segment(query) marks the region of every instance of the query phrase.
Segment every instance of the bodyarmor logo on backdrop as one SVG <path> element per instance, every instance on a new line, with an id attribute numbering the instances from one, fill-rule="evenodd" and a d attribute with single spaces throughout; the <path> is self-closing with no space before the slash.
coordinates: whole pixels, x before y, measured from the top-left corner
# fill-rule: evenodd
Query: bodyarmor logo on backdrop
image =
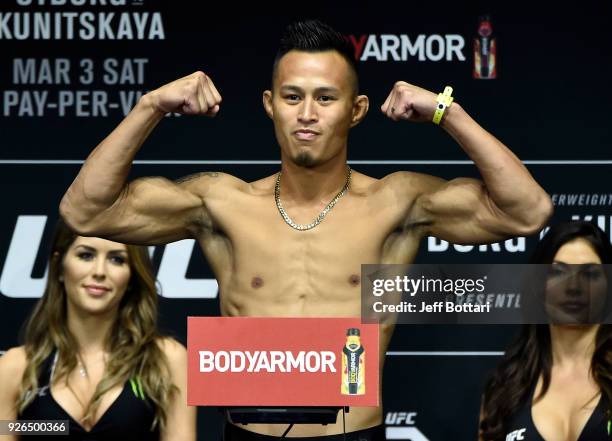
<path id="1" fill-rule="evenodd" d="M 415 419 L 417 415 L 417 412 L 388 412 L 385 419 L 386 431 L 386 439 L 391 440 L 429 441 L 428 439 L 415 425 Z"/>
<path id="2" fill-rule="evenodd" d="M 41 242 L 48 216 L 40 215 L 20 215 L 17 220 L 0 277 L 0 293 L 8 297 L 17 298 L 34 298 L 41 297 L 45 287 L 47 271 L 43 277 L 33 278 L 32 273 Z M 189 279 L 185 277 L 195 244 L 195 240 L 184 240 L 165 245 L 157 276 L 162 288 L 160 295 L 167 298 L 216 298 L 218 290 L 218 285 L 215 279 Z M 151 255 L 155 247 L 149 247 Z"/>
<path id="3" fill-rule="evenodd" d="M 465 61 L 464 49 L 465 43 L 463 36 L 456 34 L 433 34 L 429 35 L 421 34 L 412 37 L 405 34 L 396 35 L 392 34 L 373 34 L 356 36 L 351 34 L 346 37 L 353 46 L 356 60 L 363 61 L 373 60 L 380 61 Z"/>
<path id="4" fill-rule="evenodd" d="M 156 40 L 165 40 L 165 34 L 162 16 L 160 12 L 148 11 L 103 11 L 71 10 L 76 7 L 114 7 L 143 6 L 143 1 L 128 2 L 124 0 L 115 1 L 93 0 L 16 0 L 17 5 L 24 9 L 40 7 L 47 7 L 42 10 L 22 10 L 6 12 L 0 12 L 0 40 Z M 61 11 L 62 7 L 68 10 Z"/>

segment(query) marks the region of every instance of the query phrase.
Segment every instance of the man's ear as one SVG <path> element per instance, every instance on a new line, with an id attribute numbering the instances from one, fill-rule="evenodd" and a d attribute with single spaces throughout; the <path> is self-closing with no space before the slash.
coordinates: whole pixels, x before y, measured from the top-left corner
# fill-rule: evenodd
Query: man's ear
<path id="1" fill-rule="evenodd" d="M 365 95 L 359 95 L 354 99 L 353 108 L 351 122 L 350 127 L 354 127 L 360 123 L 363 120 L 367 113 L 369 108 L 369 98 Z"/>
<path id="2" fill-rule="evenodd" d="M 269 90 L 264 90 L 262 98 L 262 102 L 266 113 L 272 120 L 273 116 L 272 97 L 272 92 Z"/>

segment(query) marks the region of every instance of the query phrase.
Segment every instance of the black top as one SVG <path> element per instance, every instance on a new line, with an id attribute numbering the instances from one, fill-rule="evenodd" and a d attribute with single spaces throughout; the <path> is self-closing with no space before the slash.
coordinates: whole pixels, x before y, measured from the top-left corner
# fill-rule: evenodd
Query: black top
<path id="1" fill-rule="evenodd" d="M 18 417 L 19 420 L 69 420 L 69 436 L 57 436 L 63 440 L 95 441 L 112 439 L 118 441 L 138 440 L 147 441 L 159 440 L 159 430 L 150 431 L 155 415 L 153 403 L 143 395 L 142 389 L 136 381 L 132 380 L 126 382 L 120 394 L 93 427 L 91 431 L 87 431 L 66 412 L 55 400 L 50 392 L 50 381 L 57 357 L 53 354 L 41 365 L 41 373 L 39 377 L 39 387 L 35 392 L 37 396 Z M 29 435 L 20 439 L 48 441 L 52 438 L 48 435 Z"/>
<path id="2" fill-rule="evenodd" d="M 532 400 L 527 401 L 511 419 L 506 428 L 506 440 L 511 441 L 519 440 L 532 441 L 545 441 L 538 431 L 533 421 L 531 412 Z M 608 429 L 612 432 L 612 421 L 608 428 L 608 418 L 606 417 L 607 401 L 602 394 L 597 405 L 590 416 L 576 441 L 610 441 L 612 438 L 609 434 Z"/>

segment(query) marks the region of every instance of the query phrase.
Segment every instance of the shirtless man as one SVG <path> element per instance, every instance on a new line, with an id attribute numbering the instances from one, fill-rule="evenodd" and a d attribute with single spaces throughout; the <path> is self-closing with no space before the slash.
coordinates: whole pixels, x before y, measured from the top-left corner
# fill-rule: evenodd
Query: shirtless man
<path id="1" fill-rule="evenodd" d="M 145 244 L 161 244 L 188 238 L 196 238 L 219 282 L 222 314 L 229 316 L 360 316 L 360 264 L 383 263 L 407 264 L 413 261 L 421 238 L 431 235 L 456 243 L 486 243 L 541 230 L 552 210 L 549 197 L 510 150 L 480 126 L 455 102 L 446 109 L 441 125 L 477 165 L 483 180 L 460 178 L 449 181 L 413 172 L 396 172 L 378 180 L 347 168 L 347 140 L 350 129 L 361 122 L 369 109 L 368 97 L 359 94 L 352 49 L 339 33 L 318 22 L 291 24 L 282 40 L 274 70 L 271 89 L 263 92 L 263 106 L 272 120 L 281 153 L 281 172 L 250 183 L 224 173 L 202 173 L 173 182 L 157 176 L 126 183 L 132 160 L 151 131 L 168 112 L 212 116 L 218 114 L 221 98 L 209 76 L 199 71 L 165 85 L 143 96 L 133 110 L 90 155 L 61 202 L 61 215 L 79 234 L 102 236 L 117 241 Z M 380 110 L 394 121 L 432 121 L 438 95 L 402 81 L 396 83 Z M 354 408 L 347 414 L 346 431 L 361 431 L 382 424 L 382 408 Z M 342 433 L 342 423 L 331 425 L 296 425 L 288 436 L 318 436 Z M 245 430 L 278 437 L 286 427 L 275 425 L 248 425 Z M 393 327 L 383 325 L 380 357 L 381 367 Z M 369 431 L 371 440 L 383 431 L 380 427 Z"/>

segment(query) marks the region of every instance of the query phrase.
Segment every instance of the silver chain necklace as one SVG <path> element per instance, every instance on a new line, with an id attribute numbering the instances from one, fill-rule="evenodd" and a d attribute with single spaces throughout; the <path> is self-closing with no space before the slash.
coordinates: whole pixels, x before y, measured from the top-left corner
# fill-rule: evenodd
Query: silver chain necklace
<path id="1" fill-rule="evenodd" d="M 351 168 L 347 165 L 348 174 L 344 186 L 340 191 L 327 205 L 315 219 L 314 221 L 308 224 L 296 224 L 288 215 L 282 205 L 280 198 L 280 184 L 281 172 L 278 173 L 275 185 L 275 202 L 281 216 L 288 225 L 297 230 L 302 231 L 313 229 L 320 224 L 330 210 L 335 206 L 339 199 L 343 197 L 349 188 L 351 179 Z"/>

